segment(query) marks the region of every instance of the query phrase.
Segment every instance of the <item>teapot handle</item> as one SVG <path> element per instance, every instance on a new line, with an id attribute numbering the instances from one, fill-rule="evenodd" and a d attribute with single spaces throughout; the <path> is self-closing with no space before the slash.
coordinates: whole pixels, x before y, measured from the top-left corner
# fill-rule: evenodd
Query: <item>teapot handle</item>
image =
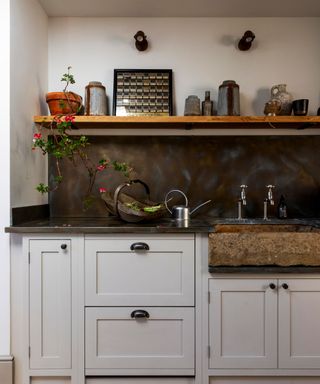
<path id="1" fill-rule="evenodd" d="M 168 200 L 169 195 L 174 192 L 177 192 L 183 195 L 185 199 L 185 203 L 187 208 L 188 206 L 188 201 L 187 197 L 182 191 L 177 189 L 174 189 L 170 191 L 166 194 L 164 203 L 166 208 L 170 213 L 171 215 L 172 213 L 172 212 L 169 208 L 167 204 L 170 199 Z"/>
<path id="2" fill-rule="evenodd" d="M 271 93 L 274 97 L 275 96 L 279 93 L 279 87 L 276 85 L 272 87 L 271 89 Z"/>

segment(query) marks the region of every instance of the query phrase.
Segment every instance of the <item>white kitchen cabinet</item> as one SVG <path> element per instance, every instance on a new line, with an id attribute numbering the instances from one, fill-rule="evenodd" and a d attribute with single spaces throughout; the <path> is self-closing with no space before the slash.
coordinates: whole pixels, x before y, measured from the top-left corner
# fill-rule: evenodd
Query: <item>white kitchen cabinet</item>
<path id="1" fill-rule="evenodd" d="M 301 368 L 318 369 L 320 366 L 320 279 L 281 279 L 278 284 L 279 290 L 279 368 Z"/>
<path id="2" fill-rule="evenodd" d="M 159 235 L 155 235 L 151 237 L 139 236 L 116 238 L 87 238 L 85 244 L 85 281 L 86 305 L 95 306 L 129 306 L 133 305 L 152 306 L 194 306 L 194 240 L 192 235 L 181 238 Z"/>
<path id="3" fill-rule="evenodd" d="M 209 335 L 210 353 L 209 368 L 277 368 L 277 292 L 270 288 L 270 284 L 276 284 L 276 280 L 268 279 L 209 279 L 210 300 L 209 313 Z"/>
<path id="4" fill-rule="evenodd" d="M 180 374 L 193 375 L 195 366 L 194 337 L 194 308 L 124 307 L 98 307 L 93 308 L 86 308 L 85 327 L 86 341 L 85 367 L 88 374 L 92 369 L 94 374 L 102 374 L 109 375 L 119 370 L 118 374 L 135 375 L 137 370 L 144 371 L 152 375 L 153 370 L 164 370 L 171 371 L 173 375 Z"/>
<path id="5" fill-rule="evenodd" d="M 64 369 L 71 368 L 71 305 L 72 301 L 71 292 L 71 252 L 72 252 L 70 239 L 33 239 L 29 241 L 29 305 L 30 369 Z"/>
<path id="6" fill-rule="evenodd" d="M 243 278 L 218 279 L 209 279 L 210 302 L 209 309 L 209 339 L 211 355 L 209 361 L 209 369 L 300 369 L 319 369 L 320 365 L 320 279 L 310 278 L 296 278 L 292 279 L 282 278 L 275 279 Z"/>

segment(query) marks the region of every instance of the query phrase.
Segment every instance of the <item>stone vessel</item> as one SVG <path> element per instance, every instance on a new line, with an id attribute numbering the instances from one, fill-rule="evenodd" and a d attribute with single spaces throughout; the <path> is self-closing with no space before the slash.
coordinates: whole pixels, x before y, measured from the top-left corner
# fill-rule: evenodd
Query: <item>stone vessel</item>
<path id="1" fill-rule="evenodd" d="M 291 115 L 292 109 L 292 98 L 291 94 L 286 91 L 286 84 L 277 84 L 279 85 L 274 85 L 271 89 L 271 100 L 279 100 L 281 104 L 281 106 L 280 111 L 276 114 L 281 115 Z"/>

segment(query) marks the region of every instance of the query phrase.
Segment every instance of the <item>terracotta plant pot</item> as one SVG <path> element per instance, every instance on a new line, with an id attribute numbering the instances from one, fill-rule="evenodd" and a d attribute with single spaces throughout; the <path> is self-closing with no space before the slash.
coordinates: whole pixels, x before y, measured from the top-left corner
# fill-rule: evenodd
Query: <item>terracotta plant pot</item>
<path id="1" fill-rule="evenodd" d="M 51 115 L 56 115 L 63 114 L 61 115 L 72 114 L 79 114 L 82 109 L 82 97 L 72 92 L 49 92 L 46 96 L 46 101 L 48 104 Z"/>

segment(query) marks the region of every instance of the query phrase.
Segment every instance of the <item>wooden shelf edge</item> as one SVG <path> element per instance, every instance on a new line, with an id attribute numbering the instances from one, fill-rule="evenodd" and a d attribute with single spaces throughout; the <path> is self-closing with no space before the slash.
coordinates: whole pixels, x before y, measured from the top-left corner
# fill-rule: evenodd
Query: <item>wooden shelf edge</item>
<path id="1" fill-rule="evenodd" d="M 303 124 L 320 124 L 320 116 L 170 116 L 166 117 L 162 116 L 133 116 L 128 117 L 114 116 L 75 116 L 75 124 L 90 124 L 97 125 L 120 124 L 171 124 L 211 125 L 220 124 L 254 124 L 296 124 L 298 123 Z M 34 116 L 33 123 L 40 124 L 50 123 L 53 119 L 53 116 Z"/>

